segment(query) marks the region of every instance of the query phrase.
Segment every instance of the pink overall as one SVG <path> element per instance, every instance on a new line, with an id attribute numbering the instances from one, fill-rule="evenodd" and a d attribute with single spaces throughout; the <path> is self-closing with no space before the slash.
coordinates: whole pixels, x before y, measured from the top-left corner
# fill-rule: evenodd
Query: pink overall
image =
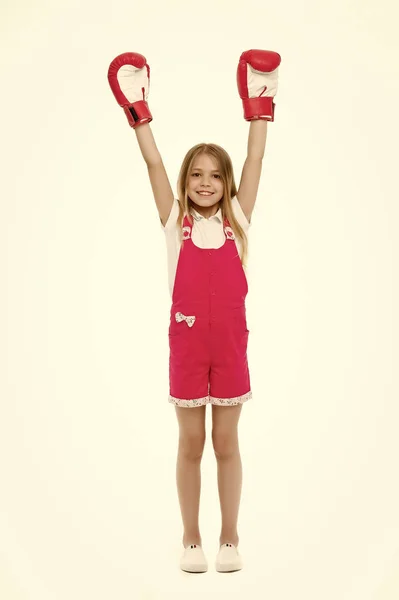
<path id="1" fill-rule="evenodd" d="M 183 226 L 183 243 L 180 251 L 173 290 L 169 336 L 170 357 L 169 368 L 170 390 L 168 401 L 178 406 L 193 407 L 209 403 L 220 405 L 235 405 L 252 398 L 247 357 L 248 331 L 247 327 L 245 301 L 248 290 L 247 281 L 238 252 L 233 232 L 227 219 L 224 220 L 225 243 L 219 248 L 201 248 L 195 245 L 191 238 L 192 227 L 185 214 Z"/>

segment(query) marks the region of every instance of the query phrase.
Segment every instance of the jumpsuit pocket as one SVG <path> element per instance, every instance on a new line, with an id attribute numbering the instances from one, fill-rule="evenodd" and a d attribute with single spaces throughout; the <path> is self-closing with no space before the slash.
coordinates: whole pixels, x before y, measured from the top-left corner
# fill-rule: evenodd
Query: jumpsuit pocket
<path id="1" fill-rule="evenodd" d="M 184 329 L 187 328 L 187 324 L 183 322 L 179 323 L 173 321 L 169 326 L 168 334 L 169 344 L 170 348 L 176 349 L 186 347 L 187 343 L 187 336 L 188 332 Z"/>
<path id="2" fill-rule="evenodd" d="M 246 335 L 248 335 L 250 332 L 248 328 L 247 322 L 245 314 L 243 315 L 238 315 L 234 316 L 232 321 L 233 325 L 233 328 L 237 334 Z"/>
<path id="3" fill-rule="evenodd" d="M 187 327 L 187 324 L 183 322 L 179 323 L 175 322 L 172 322 L 169 326 L 168 332 L 168 336 L 173 338 L 178 337 L 183 337 L 185 333 L 184 327 Z"/>
<path id="4" fill-rule="evenodd" d="M 237 324 L 237 331 L 236 335 L 237 341 L 237 347 L 239 355 L 246 356 L 248 346 L 249 336 L 249 330 L 247 326 L 246 320 L 245 319 L 238 323 Z"/>
<path id="5" fill-rule="evenodd" d="M 231 316 L 231 321 L 236 331 L 240 331 L 244 333 L 250 333 L 247 324 L 246 313 L 246 309 L 245 305 L 242 305 L 232 311 Z"/>

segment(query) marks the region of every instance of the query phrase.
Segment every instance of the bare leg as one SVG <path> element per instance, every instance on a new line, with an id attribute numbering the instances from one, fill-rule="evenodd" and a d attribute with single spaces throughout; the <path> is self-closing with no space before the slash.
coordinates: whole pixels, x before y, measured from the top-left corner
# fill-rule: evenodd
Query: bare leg
<path id="1" fill-rule="evenodd" d="M 242 485 L 242 466 L 239 448 L 237 427 L 242 407 L 242 403 L 234 406 L 224 406 L 212 405 L 213 419 L 212 440 L 217 463 L 218 485 L 222 522 L 221 531 L 219 541 L 220 545 L 229 542 L 237 546 L 239 541 L 237 529 L 237 524 Z"/>
<path id="2" fill-rule="evenodd" d="M 199 529 L 199 515 L 201 480 L 201 463 L 205 441 L 205 427 L 206 405 L 192 408 L 175 406 L 179 425 L 179 441 L 176 472 L 176 477 L 179 500 L 184 530 L 183 535 L 183 544 L 186 548 L 190 543 L 201 545 L 202 541 Z"/>

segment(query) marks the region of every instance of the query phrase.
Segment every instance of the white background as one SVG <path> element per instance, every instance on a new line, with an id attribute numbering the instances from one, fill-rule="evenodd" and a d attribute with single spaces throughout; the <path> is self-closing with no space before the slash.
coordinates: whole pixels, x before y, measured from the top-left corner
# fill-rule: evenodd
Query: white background
<path id="1" fill-rule="evenodd" d="M 26 0 L 1 4 L 1 231 L 0 594 L 4 600 L 170 599 L 211 597 L 325 600 L 395 600 L 399 596 L 398 381 L 398 241 L 398 11 L 393 1 L 350 0 L 290 2 L 172 1 L 122 2 Z M 233 160 L 237 185 L 246 153 L 248 131 L 236 85 L 236 68 L 241 51 L 253 48 L 275 50 L 282 55 L 274 124 L 270 122 L 262 177 L 250 235 L 248 315 L 250 364 L 253 398 L 243 406 L 239 429 L 244 481 L 238 527 L 244 570 L 224 577 L 213 570 L 221 524 L 215 461 L 210 437 L 211 411 L 207 409 L 207 441 L 202 465 L 201 534 L 211 569 L 200 577 L 179 571 L 182 530 L 175 479 L 178 430 L 174 407 L 168 403 L 168 330 L 170 302 L 167 281 L 166 247 L 147 173 L 133 130 L 111 93 L 106 76 L 110 61 L 124 51 L 144 53 L 151 68 L 149 105 L 154 118 L 151 127 L 175 192 L 179 167 L 188 148 L 203 140 L 224 146 Z"/>

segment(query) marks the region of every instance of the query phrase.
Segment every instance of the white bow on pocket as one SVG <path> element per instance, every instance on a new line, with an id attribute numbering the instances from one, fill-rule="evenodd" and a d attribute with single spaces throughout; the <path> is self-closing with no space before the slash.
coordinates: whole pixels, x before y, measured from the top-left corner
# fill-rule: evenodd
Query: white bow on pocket
<path id="1" fill-rule="evenodd" d="M 175 315 L 176 321 L 179 322 L 186 321 L 188 326 L 191 327 L 192 327 L 195 321 L 196 317 L 194 316 L 186 316 L 180 312 L 177 312 Z"/>

